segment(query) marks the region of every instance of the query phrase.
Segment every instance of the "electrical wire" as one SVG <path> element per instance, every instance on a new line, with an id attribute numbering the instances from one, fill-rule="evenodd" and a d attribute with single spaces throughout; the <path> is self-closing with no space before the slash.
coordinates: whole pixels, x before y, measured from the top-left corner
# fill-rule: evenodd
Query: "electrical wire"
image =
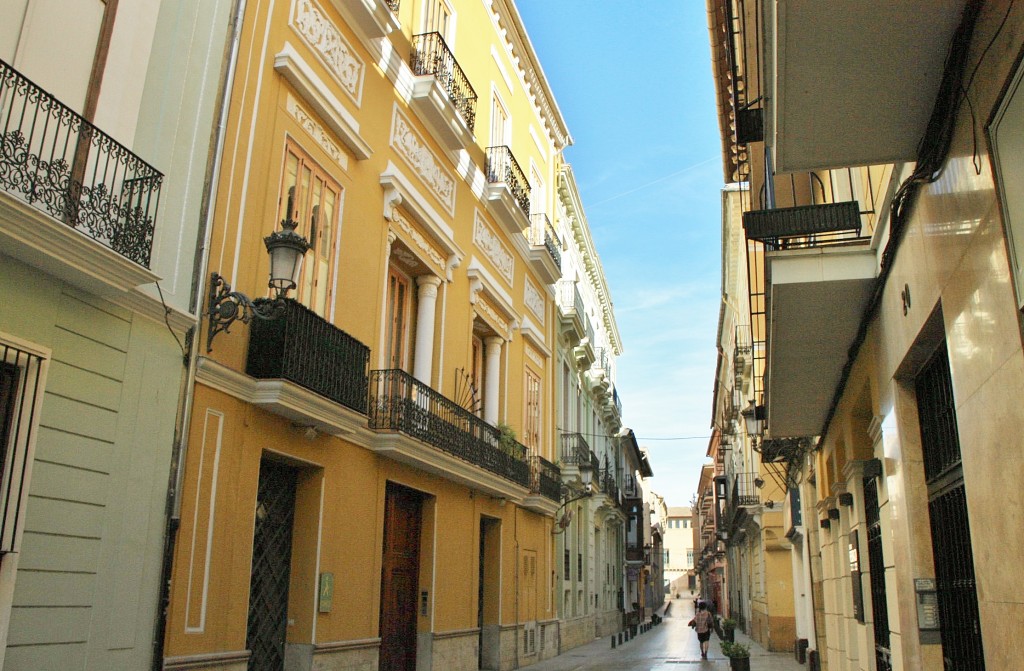
<path id="1" fill-rule="evenodd" d="M 178 337 L 174 330 L 171 326 L 169 320 L 169 316 L 171 313 L 171 309 L 167 306 L 159 281 L 155 282 L 161 303 L 164 309 L 164 318 L 165 324 L 177 343 L 182 353 L 182 357 L 186 362 L 188 359 L 188 354 L 184 345 Z"/>

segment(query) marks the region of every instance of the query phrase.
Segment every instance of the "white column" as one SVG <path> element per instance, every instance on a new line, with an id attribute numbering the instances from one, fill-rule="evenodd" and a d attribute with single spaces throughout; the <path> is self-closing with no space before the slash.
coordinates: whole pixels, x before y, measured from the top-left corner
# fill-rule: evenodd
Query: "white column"
<path id="1" fill-rule="evenodd" d="M 490 336 L 484 339 L 485 347 L 485 365 L 484 420 L 493 425 L 498 423 L 500 369 L 501 351 L 504 340 L 498 336 Z"/>
<path id="2" fill-rule="evenodd" d="M 416 278 L 418 289 L 418 303 L 414 358 L 414 365 L 413 376 L 425 384 L 431 384 L 435 318 L 436 308 L 436 300 L 441 279 L 433 275 L 424 275 Z"/>

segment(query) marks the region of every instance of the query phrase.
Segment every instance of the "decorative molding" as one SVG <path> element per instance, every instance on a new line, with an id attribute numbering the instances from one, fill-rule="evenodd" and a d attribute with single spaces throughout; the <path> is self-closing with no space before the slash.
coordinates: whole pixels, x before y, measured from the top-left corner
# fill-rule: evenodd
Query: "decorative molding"
<path id="1" fill-rule="evenodd" d="M 294 0 L 291 23 L 295 30 L 318 56 L 343 91 L 350 96 L 358 107 L 361 103 L 361 95 L 366 65 L 356 55 L 352 47 L 325 14 L 321 7 L 312 0 Z"/>
<path id="2" fill-rule="evenodd" d="M 383 216 L 390 221 L 394 221 L 400 216 L 397 209 L 399 205 L 441 249 L 449 264 L 452 263 L 451 257 L 456 256 L 460 259 L 465 256 L 455 241 L 453 229 L 436 209 L 431 205 L 426 196 L 415 187 L 408 176 L 391 161 L 388 161 L 386 168 L 380 175 L 379 182 L 383 188 Z"/>
<path id="3" fill-rule="evenodd" d="M 500 315 L 498 311 L 485 299 L 478 295 L 474 305 L 475 309 L 479 315 L 485 318 L 506 341 L 511 341 L 512 337 L 512 333 L 515 323 L 511 323 Z"/>
<path id="4" fill-rule="evenodd" d="M 351 650 L 362 649 L 374 649 L 380 647 L 381 639 L 377 638 L 360 639 L 345 641 L 337 641 L 314 644 L 314 654 L 322 652 Z"/>
<path id="5" fill-rule="evenodd" d="M 193 669 L 207 671 L 214 668 L 238 664 L 247 664 L 251 653 L 247 650 L 236 651 L 204 653 L 193 655 L 166 657 L 163 661 L 163 671 L 187 671 Z"/>
<path id="6" fill-rule="evenodd" d="M 431 192 L 444 207 L 449 215 L 454 216 L 455 206 L 455 179 L 451 172 L 445 169 L 395 103 L 393 110 L 390 144 L 429 188 Z"/>
<path id="7" fill-rule="evenodd" d="M 545 322 L 545 301 L 543 293 L 534 286 L 533 282 L 528 279 L 524 283 L 524 303 L 537 318 L 542 327 Z"/>
<path id="8" fill-rule="evenodd" d="M 300 127 L 344 170 L 348 170 L 348 157 L 334 141 L 326 130 L 309 112 L 304 109 L 292 95 L 288 94 L 286 101 L 286 109 Z"/>
<path id="9" fill-rule="evenodd" d="M 290 43 L 286 41 L 281 51 L 274 56 L 274 69 L 290 82 L 300 96 L 349 149 L 357 160 L 365 160 L 373 154 L 372 149 L 359 133 L 360 124 L 333 93 L 333 87 L 328 86 Z"/>
<path id="10" fill-rule="evenodd" d="M 437 268 L 441 276 L 447 275 L 448 258 L 438 251 L 416 227 L 399 213 L 395 213 L 392 220 L 395 225 L 390 230 L 395 231 L 413 250 L 419 250 L 427 263 Z"/>
<path id="11" fill-rule="evenodd" d="M 528 358 L 533 361 L 537 365 L 543 367 L 544 363 L 544 359 L 534 348 L 529 346 L 525 346 L 524 350 Z"/>
<path id="12" fill-rule="evenodd" d="M 491 262 L 509 285 L 513 285 L 515 264 L 513 255 L 486 223 L 478 209 L 475 214 L 473 242 Z"/>

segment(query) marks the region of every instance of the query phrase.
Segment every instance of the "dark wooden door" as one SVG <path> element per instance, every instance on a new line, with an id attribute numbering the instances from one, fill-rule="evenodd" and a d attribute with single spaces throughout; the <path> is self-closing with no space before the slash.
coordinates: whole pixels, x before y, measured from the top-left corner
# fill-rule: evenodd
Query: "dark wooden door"
<path id="1" fill-rule="evenodd" d="M 297 472 L 293 467 L 263 459 L 260 467 L 254 533 L 247 635 L 247 648 L 251 651 L 248 671 L 283 671 L 287 622 L 287 611 Z"/>
<path id="2" fill-rule="evenodd" d="M 389 483 L 386 492 L 381 592 L 380 627 L 381 641 L 379 667 L 381 671 L 416 671 L 417 599 L 421 526 L 422 498 L 419 493 L 404 487 Z"/>

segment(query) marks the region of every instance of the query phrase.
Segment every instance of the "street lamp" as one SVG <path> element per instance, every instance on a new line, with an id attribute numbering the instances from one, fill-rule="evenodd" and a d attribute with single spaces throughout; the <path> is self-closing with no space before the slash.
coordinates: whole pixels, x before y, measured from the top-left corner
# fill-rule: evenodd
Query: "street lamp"
<path id="1" fill-rule="evenodd" d="M 573 496 L 577 490 L 563 483 L 561 490 L 563 502 L 556 510 L 554 517 L 558 518 L 558 512 L 573 502 L 586 498 L 590 498 L 593 494 L 591 486 L 593 480 L 594 470 L 593 463 L 588 459 L 581 459 L 578 466 L 583 492 Z M 558 534 L 564 532 L 571 522 L 571 512 L 567 511 L 558 521 L 557 525 L 559 529 L 551 533 Z"/>
<path id="2" fill-rule="evenodd" d="M 752 437 L 761 435 L 764 431 L 765 415 L 765 405 L 756 405 L 752 399 L 748 406 L 741 413 L 745 421 L 747 434 Z"/>
<path id="3" fill-rule="evenodd" d="M 311 247 L 307 239 L 296 233 L 297 222 L 290 218 L 292 207 L 292 194 L 289 194 L 288 205 L 289 218 L 281 221 L 281 229 L 264 238 L 264 242 L 270 257 L 270 276 L 268 286 L 273 290 L 274 296 L 272 300 L 258 305 L 243 293 L 233 291 L 229 283 L 215 271 L 211 275 L 207 314 L 209 320 L 207 338 L 207 352 L 212 352 L 212 340 L 219 333 L 227 330 L 237 319 L 248 325 L 254 316 L 261 319 L 276 319 L 282 316 L 284 311 L 284 300 L 290 290 L 296 288 L 304 254 Z"/>

